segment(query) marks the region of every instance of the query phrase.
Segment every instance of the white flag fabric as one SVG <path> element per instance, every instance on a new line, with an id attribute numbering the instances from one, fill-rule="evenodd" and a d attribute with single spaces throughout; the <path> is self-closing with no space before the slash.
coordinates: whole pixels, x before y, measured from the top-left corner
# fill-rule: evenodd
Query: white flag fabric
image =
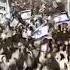
<path id="1" fill-rule="evenodd" d="M 65 14 L 61 14 L 63 15 L 56 16 L 54 19 L 54 20 L 56 23 L 65 21 L 69 20 L 68 16 Z"/>
<path id="2" fill-rule="evenodd" d="M 48 26 L 44 26 L 42 27 L 36 31 L 36 32 L 32 37 L 36 39 L 37 39 L 45 35 L 49 35 L 48 29 L 50 28 Z"/>
<path id="3" fill-rule="evenodd" d="M 30 10 L 26 10 L 22 12 L 21 15 L 22 19 L 27 20 L 25 19 L 30 19 L 31 17 L 31 11 Z"/>

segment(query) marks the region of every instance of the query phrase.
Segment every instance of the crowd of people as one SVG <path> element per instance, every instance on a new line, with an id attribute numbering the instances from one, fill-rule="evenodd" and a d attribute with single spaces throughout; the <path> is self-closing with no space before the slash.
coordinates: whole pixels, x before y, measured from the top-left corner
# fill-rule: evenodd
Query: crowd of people
<path id="1" fill-rule="evenodd" d="M 54 30 L 53 28 L 52 32 L 52 36 L 51 34 L 52 38 L 51 39 L 47 38 L 39 39 L 41 40 L 36 40 L 31 37 L 31 35 L 33 32 L 33 31 L 39 26 L 35 25 L 34 24 L 35 21 L 31 20 L 31 23 L 34 23 L 30 25 L 31 24 L 26 24 L 28 23 L 22 20 L 23 21 L 23 23 L 18 23 L 18 25 L 14 27 L 11 27 L 7 24 L 4 26 L 1 25 L 0 28 L 0 36 L 1 34 L 0 41 L 0 69 L 3 70 L 69 70 L 70 68 L 69 63 L 70 65 L 69 61 L 70 63 L 70 46 L 69 48 L 70 42 L 70 34 L 69 36 L 70 31 L 68 27 L 68 24 L 67 23 L 63 23 L 60 25 L 58 25 L 58 28 Z M 43 24 L 42 23 L 42 19 L 37 19 L 36 22 L 37 20 L 39 24 L 40 23 L 39 25 Z M 21 21 L 21 18 L 20 20 L 17 22 Z"/>
<path id="2" fill-rule="evenodd" d="M 13 12 L 15 13 L 12 13 L 13 20 L 11 20 L 7 21 L 4 25 L 2 24 L 0 24 L 0 70 L 70 70 L 70 29 L 68 24 L 66 23 L 59 24 L 56 28 L 55 30 L 55 24 L 56 24 L 53 20 L 53 16 L 55 13 L 54 11 L 53 13 L 51 6 L 50 9 L 47 9 L 51 11 L 50 12 L 46 11 L 46 13 L 43 13 L 42 16 L 43 17 L 39 17 L 36 19 L 32 16 L 30 20 L 30 23 L 26 22 L 27 21 L 22 19 L 20 14 L 16 11 Z M 50 39 L 49 37 L 48 39 L 47 34 L 46 36 L 36 40 L 37 39 L 32 38 L 33 33 L 35 33 L 35 31 L 38 27 L 42 26 L 40 25 L 43 25 L 43 27 L 47 25 L 49 29 L 48 28 L 48 33 L 50 33 L 51 35 Z M 60 8 L 61 4 L 60 3 L 60 7 L 59 5 L 55 10 L 58 14 L 59 11 L 59 13 L 65 11 L 63 6 L 63 9 Z M 43 10 L 44 8 L 44 4 L 43 7 L 41 8 L 43 8 L 41 13 L 44 12 Z M 48 12 L 49 15 L 45 14 Z M 41 12 L 41 9 L 40 10 Z M 12 25 L 13 24 L 15 25 Z"/>

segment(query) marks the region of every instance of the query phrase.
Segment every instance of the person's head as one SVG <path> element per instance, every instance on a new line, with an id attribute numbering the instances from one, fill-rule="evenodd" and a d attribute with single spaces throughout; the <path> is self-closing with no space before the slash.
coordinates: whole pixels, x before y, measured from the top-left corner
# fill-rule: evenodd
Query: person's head
<path id="1" fill-rule="evenodd" d="M 57 6 L 56 10 L 58 10 L 60 12 L 64 12 L 65 10 L 65 6 L 63 2 L 60 1 L 62 0 L 56 0 L 57 2 Z"/>
<path id="2" fill-rule="evenodd" d="M 60 54 L 61 58 L 60 60 L 64 59 L 65 58 L 63 54 Z"/>
<path id="3" fill-rule="evenodd" d="M 48 59 L 51 58 L 51 53 L 48 53 L 47 56 Z"/>
<path id="4" fill-rule="evenodd" d="M 56 53 L 58 50 L 58 46 L 54 46 L 53 49 L 53 53 Z"/>
<path id="5" fill-rule="evenodd" d="M 34 31 L 32 26 L 31 26 L 28 28 L 32 31 Z"/>
<path id="6" fill-rule="evenodd" d="M 61 50 L 63 50 L 63 46 L 61 44 L 60 49 Z"/>
<path id="7" fill-rule="evenodd" d="M 45 37 L 42 41 L 42 44 L 48 43 L 50 41 L 46 38 Z"/>
<path id="8" fill-rule="evenodd" d="M 70 42 L 66 41 L 63 43 L 67 46 L 69 43 Z"/>
<path id="9" fill-rule="evenodd" d="M 34 42 L 34 46 L 36 47 L 40 46 L 41 42 L 41 40 L 37 40 L 35 41 Z"/>
<path id="10" fill-rule="evenodd" d="M 42 17 L 39 17 L 38 19 L 41 24 L 43 23 Z"/>
<path id="11" fill-rule="evenodd" d="M 61 30 L 61 25 L 58 25 L 58 30 Z"/>
<path id="12" fill-rule="evenodd" d="M 6 56 L 4 56 L 1 58 L 2 62 L 6 62 L 7 60 L 6 61 Z"/>

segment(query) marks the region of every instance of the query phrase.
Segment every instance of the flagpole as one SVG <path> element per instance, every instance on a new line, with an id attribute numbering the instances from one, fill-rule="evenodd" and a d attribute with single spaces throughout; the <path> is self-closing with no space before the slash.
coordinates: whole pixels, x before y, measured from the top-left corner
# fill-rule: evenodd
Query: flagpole
<path id="1" fill-rule="evenodd" d="M 70 15 L 69 12 L 69 0 L 67 0 L 67 7 L 68 15 Z"/>

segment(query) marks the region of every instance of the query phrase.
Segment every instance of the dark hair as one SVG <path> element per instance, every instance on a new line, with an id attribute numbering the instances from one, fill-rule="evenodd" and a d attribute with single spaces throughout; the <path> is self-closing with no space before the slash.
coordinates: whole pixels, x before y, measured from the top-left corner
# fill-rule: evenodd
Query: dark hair
<path id="1" fill-rule="evenodd" d="M 61 25 L 58 25 L 58 29 L 61 29 Z"/>
<path id="2" fill-rule="evenodd" d="M 42 44 L 44 44 L 48 42 L 48 39 L 46 38 L 44 38 L 42 42 Z"/>
<path id="3" fill-rule="evenodd" d="M 31 26 L 30 25 L 30 30 L 33 31 L 33 27 Z"/>
<path id="4" fill-rule="evenodd" d="M 56 9 L 61 12 L 64 12 L 65 10 L 65 5 L 61 2 L 59 2 L 57 3 L 58 7 Z"/>
<path id="5" fill-rule="evenodd" d="M 63 54 L 60 53 L 61 59 L 60 60 L 64 59 L 65 58 Z"/>

